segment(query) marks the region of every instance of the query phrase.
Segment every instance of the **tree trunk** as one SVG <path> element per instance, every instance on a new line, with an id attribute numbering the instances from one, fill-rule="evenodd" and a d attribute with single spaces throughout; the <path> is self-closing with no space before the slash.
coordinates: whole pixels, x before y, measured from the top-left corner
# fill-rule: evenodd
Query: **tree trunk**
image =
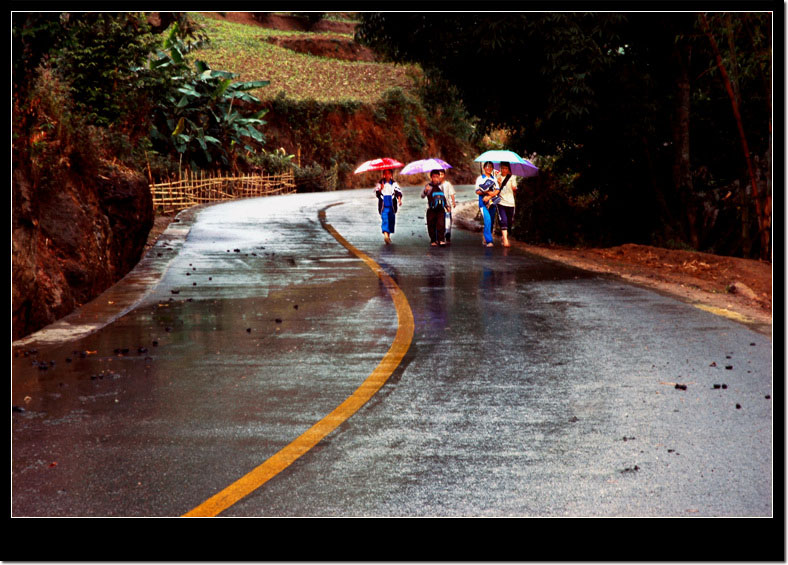
<path id="1" fill-rule="evenodd" d="M 695 202 L 694 204 L 690 152 L 690 129 L 691 87 L 689 75 L 689 65 L 691 54 L 691 46 L 684 42 L 674 43 L 675 93 L 675 102 L 673 128 L 673 143 L 674 151 L 673 174 L 673 183 L 685 212 L 683 217 L 684 231 L 692 247 L 697 249 L 700 241 Z"/>
<path id="2" fill-rule="evenodd" d="M 764 214 L 760 193 L 747 141 L 737 98 L 734 91 L 734 87 L 724 65 L 717 43 L 714 38 L 705 15 L 701 13 L 700 18 L 704 31 L 714 52 L 717 66 L 721 74 L 722 81 L 730 99 L 735 120 L 737 126 L 751 184 L 758 222 L 761 246 L 760 256 L 765 259 L 769 257 L 770 234 Z"/>

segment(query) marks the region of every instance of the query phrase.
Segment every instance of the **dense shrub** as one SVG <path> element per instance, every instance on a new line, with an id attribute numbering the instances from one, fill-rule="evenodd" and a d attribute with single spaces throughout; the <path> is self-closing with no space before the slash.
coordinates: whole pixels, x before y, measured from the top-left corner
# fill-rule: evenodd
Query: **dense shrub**
<path id="1" fill-rule="evenodd" d="M 556 157 L 533 157 L 532 160 L 540 169 L 539 176 L 519 179 L 516 197 L 515 223 L 512 234 L 520 240 L 535 243 L 548 243 L 570 245 L 596 245 L 609 243 L 613 240 L 610 228 L 611 224 L 605 225 L 605 203 L 607 196 L 595 190 L 582 194 L 577 193 L 577 173 L 563 169 Z"/>
<path id="2" fill-rule="evenodd" d="M 31 180 L 39 185 L 55 188 L 59 176 L 68 172 L 88 177 L 94 176 L 103 153 L 99 129 L 89 124 L 85 117 L 74 111 L 74 105 L 69 84 L 58 76 L 49 65 L 38 67 L 30 88 L 30 97 L 16 110 L 15 115 L 23 114 L 25 119 L 15 120 L 14 137 L 14 149 L 15 165 L 26 169 Z"/>
<path id="3" fill-rule="evenodd" d="M 426 113 L 423 106 L 418 99 L 409 96 L 400 88 L 396 87 L 388 89 L 383 93 L 381 102 L 375 106 L 375 117 L 378 122 L 387 126 L 400 128 L 406 139 L 410 149 L 417 153 L 423 150 L 427 144 L 421 124 L 426 122 Z"/>
<path id="4" fill-rule="evenodd" d="M 151 32 L 144 15 L 140 13 L 105 14 L 101 13 L 67 14 L 69 34 L 57 52 L 56 65 L 63 77 L 68 77 L 73 93 L 75 111 L 84 115 L 89 122 L 102 127 L 121 123 L 132 124 L 145 121 L 144 117 L 149 113 L 150 85 L 142 81 L 132 69 L 144 63 L 156 45 L 158 39 Z"/>

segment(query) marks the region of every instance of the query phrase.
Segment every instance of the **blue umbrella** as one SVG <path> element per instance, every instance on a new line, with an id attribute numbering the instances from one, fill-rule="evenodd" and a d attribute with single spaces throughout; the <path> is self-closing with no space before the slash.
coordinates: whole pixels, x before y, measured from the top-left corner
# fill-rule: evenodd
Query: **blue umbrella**
<path id="1" fill-rule="evenodd" d="M 431 158 L 414 161 L 409 163 L 400 171 L 399 175 L 406 175 L 424 173 L 428 173 L 433 170 L 443 169 L 443 170 L 451 168 L 453 167 L 443 160 L 436 158 Z"/>
<path id="2" fill-rule="evenodd" d="M 489 150 L 477 157 L 474 161 L 483 163 L 488 161 L 493 163 L 499 169 L 501 161 L 510 163 L 511 172 L 515 175 L 522 177 L 532 177 L 538 175 L 538 169 L 533 163 L 521 157 L 515 152 L 507 150 Z"/>

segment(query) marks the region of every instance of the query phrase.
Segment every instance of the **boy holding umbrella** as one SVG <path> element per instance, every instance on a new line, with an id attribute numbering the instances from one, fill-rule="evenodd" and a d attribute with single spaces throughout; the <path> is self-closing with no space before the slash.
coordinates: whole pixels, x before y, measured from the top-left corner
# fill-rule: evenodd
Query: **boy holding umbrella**
<path id="1" fill-rule="evenodd" d="M 427 198 L 428 206 L 426 214 L 428 232 L 432 246 L 443 246 L 446 244 L 445 237 L 445 223 L 446 213 L 448 206 L 447 200 L 443 189 L 441 177 L 441 170 L 437 169 L 430 172 L 430 181 L 425 187 L 421 195 L 422 198 Z"/>

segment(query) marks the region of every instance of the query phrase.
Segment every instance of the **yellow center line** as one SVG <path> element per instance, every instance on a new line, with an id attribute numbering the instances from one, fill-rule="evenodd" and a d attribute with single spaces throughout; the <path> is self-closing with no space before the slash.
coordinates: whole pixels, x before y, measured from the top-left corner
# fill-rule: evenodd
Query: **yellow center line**
<path id="1" fill-rule="evenodd" d="M 324 209 L 318 213 L 322 226 L 347 249 L 366 263 L 384 284 L 395 305 L 398 321 L 398 329 L 391 347 L 378 365 L 354 393 L 327 415 L 302 434 L 263 463 L 227 487 L 185 514 L 186 517 L 207 517 L 216 516 L 260 487 L 306 453 L 368 402 L 385 383 L 398 366 L 410 347 L 414 331 L 414 319 L 408 302 L 404 294 L 392 278 L 370 257 L 352 245 L 327 223 Z"/>

